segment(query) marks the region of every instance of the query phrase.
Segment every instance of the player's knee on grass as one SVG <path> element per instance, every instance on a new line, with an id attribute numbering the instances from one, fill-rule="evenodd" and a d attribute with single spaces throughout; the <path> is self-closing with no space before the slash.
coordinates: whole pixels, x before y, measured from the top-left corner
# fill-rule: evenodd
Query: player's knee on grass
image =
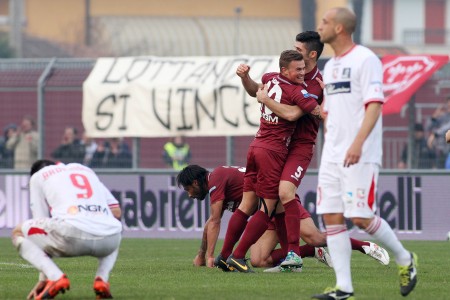
<path id="1" fill-rule="evenodd" d="M 268 260 L 260 256 L 256 256 L 256 257 L 251 256 L 250 261 L 252 266 L 257 268 L 262 267 L 268 267 L 269 265 L 269 264 Z"/>
<path id="2" fill-rule="evenodd" d="M 12 243 L 17 250 L 19 249 L 24 237 L 22 230 L 22 224 L 18 224 L 12 231 L 12 236 L 11 234 Z"/>

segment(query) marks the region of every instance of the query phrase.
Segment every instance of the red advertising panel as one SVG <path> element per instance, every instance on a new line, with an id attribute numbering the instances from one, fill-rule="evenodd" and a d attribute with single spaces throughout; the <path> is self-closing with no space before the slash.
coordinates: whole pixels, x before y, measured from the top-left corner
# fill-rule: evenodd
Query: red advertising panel
<path id="1" fill-rule="evenodd" d="M 387 55 L 382 58 L 383 68 L 383 85 L 386 102 L 383 107 L 383 115 L 399 113 L 404 104 L 406 104 L 412 96 L 433 73 L 447 63 L 450 58 L 446 55 L 417 55 L 403 56 Z"/>

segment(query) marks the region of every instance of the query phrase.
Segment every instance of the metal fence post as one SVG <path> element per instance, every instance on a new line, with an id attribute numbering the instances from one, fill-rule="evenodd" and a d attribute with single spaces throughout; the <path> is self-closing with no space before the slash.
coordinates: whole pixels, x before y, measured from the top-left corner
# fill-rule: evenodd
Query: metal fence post
<path id="1" fill-rule="evenodd" d="M 44 142 L 45 138 L 44 131 L 45 103 L 45 94 L 44 96 L 45 83 L 47 79 L 50 75 L 53 67 L 56 61 L 56 58 L 52 58 L 52 60 L 48 64 L 39 78 L 37 84 L 37 102 L 38 120 L 37 120 L 39 136 L 38 156 L 39 160 L 43 158 L 44 148 Z"/>

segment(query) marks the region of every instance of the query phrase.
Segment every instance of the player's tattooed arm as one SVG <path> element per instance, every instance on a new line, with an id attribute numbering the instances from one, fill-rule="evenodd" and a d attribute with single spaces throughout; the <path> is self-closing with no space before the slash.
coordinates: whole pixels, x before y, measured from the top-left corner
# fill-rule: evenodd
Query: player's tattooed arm
<path id="1" fill-rule="evenodd" d="M 323 120 L 323 117 L 320 105 L 317 105 L 310 113 L 313 117 L 319 120 Z"/>

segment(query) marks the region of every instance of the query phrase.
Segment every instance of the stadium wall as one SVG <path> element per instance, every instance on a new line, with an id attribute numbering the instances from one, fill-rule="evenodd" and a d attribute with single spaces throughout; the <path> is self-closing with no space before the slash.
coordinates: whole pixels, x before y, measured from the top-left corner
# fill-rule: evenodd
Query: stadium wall
<path id="1" fill-rule="evenodd" d="M 101 173 L 100 178 L 120 202 L 123 214 L 122 219 L 124 237 L 153 238 L 201 238 L 204 224 L 209 217 L 209 200 L 199 201 L 189 199 L 185 191 L 175 185 L 175 173 L 123 173 L 119 174 Z M 398 172 L 382 172 L 379 179 L 379 188 L 377 196 L 377 214 L 386 220 L 402 240 L 445 240 L 450 229 L 450 207 L 448 201 L 450 173 L 439 172 L 429 173 Z M 0 174 L 0 236 L 9 236 L 12 228 L 30 217 L 28 185 L 28 176 L 24 174 L 14 174 L 10 175 Z M 323 230 L 322 222 L 315 213 L 315 205 L 317 178 L 317 173 L 311 172 L 304 179 L 298 192 L 306 209 L 310 212 L 317 225 Z M 348 223 L 352 236 L 356 238 L 368 238 L 365 233 Z M 226 212 L 223 217 L 220 238 L 224 237 L 226 225 L 232 213 Z"/>

